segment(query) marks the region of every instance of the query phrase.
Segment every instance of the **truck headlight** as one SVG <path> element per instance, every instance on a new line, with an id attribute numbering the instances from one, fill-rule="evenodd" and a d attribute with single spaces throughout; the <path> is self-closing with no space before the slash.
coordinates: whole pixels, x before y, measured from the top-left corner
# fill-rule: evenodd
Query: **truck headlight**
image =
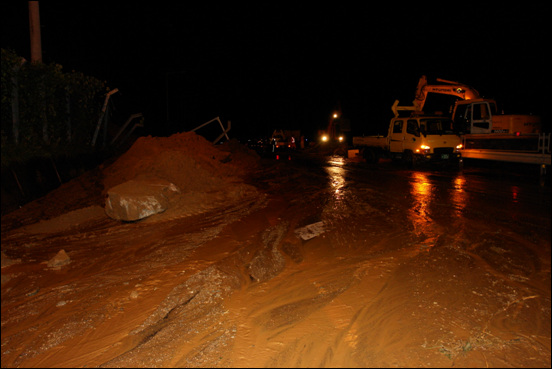
<path id="1" fill-rule="evenodd" d="M 424 153 L 424 154 L 429 152 L 430 148 L 429 146 L 422 144 L 422 145 L 414 151 L 417 153 Z"/>

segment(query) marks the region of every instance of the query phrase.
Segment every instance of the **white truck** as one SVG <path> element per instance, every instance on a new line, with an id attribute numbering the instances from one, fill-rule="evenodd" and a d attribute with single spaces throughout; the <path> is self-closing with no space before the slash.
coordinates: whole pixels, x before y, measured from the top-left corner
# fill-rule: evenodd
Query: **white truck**
<path id="1" fill-rule="evenodd" d="M 443 116 L 430 116 L 417 113 L 413 107 L 404 107 L 398 106 L 398 100 L 391 106 L 395 115 L 390 122 L 387 136 L 357 136 L 352 139 L 353 148 L 359 150 L 359 154 L 369 162 L 377 162 L 381 158 L 400 159 L 412 166 L 421 162 L 435 161 L 460 162 L 462 157 L 460 152 L 462 141 L 461 137 L 453 129 L 453 123 L 451 119 Z M 403 116 L 398 111 L 406 111 L 410 113 Z"/>

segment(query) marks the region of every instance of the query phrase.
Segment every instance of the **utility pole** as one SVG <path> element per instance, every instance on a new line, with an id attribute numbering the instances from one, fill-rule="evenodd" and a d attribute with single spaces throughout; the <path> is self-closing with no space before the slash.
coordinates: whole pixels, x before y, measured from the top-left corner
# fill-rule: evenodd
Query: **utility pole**
<path id="1" fill-rule="evenodd" d="M 35 63 L 42 63 L 41 35 L 40 24 L 39 5 L 39 1 L 28 1 L 29 11 L 30 36 L 31 52 L 31 62 Z"/>

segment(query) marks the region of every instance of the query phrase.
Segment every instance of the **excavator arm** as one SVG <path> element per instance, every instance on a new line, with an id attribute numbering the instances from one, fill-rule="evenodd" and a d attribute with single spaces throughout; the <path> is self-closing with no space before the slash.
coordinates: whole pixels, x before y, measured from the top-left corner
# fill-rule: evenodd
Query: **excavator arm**
<path id="1" fill-rule="evenodd" d="M 437 81 L 445 84 L 441 85 L 428 85 L 426 76 L 424 75 L 419 80 L 413 104 L 417 111 L 422 111 L 426 101 L 428 93 L 434 93 L 451 95 L 456 96 L 464 100 L 468 100 L 475 99 L 480 97 L 479 93 L 474 89 L 466 85 L 456 82 L 437 78 Z"/>

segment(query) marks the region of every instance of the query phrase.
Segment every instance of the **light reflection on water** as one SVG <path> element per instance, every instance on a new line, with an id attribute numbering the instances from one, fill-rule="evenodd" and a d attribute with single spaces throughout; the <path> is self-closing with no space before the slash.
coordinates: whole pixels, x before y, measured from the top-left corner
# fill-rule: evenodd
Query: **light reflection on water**
<path id="1" fill-rule="evenodd" d="M 421 171 L 414 171 L 409 174 L 407 187 L 410 192 L 408 196 L 400 195 L 405 203 L 407 221 L 421 247 L 425 250 L 431 249 L 437 242 L 441 235 L 453 233 L 452 229 L 459 229 L 463 227 L 464 215 L 468 202 L 467 180 L 462 172 L 450 176 Z M 354 177 L 348 173 L 347 160 L 340 156 L 332 156 L 327 159 L 324 169 L 328 175 L 328 182 L 327 189 L 329 197 L 324 209 L 326 217 L 325 221 L 331 223 L 351 214 L 352 211 L 362 210 L 367 207 L 362 202 L 368 200 L 354 191 L 357 187 Z M 388 184 L 400 190 L 402 180 L 394 184 Z"/>
<path id="2" fill-rule="evenodd" d="M 331 198 L 325 209 L 327 211 L 343 210 L 344 190 L 346 183 L 345 175 L 347 170 L 344 167 L 346 163 L 345 158 L 338 156 L 333 156 L 328 159 L 328 164 L 325 169 L 329 176 L 329 183 L 331 194 Z"/>
<path id="3" fill-rule="evenodd" d="M 462 217 L 464 209 L 465 209 L 467 201 L 467 193 L 465 189 L 466 185 L 466 181 L 465 177 L 460 173 L 454 180 L 454 186 L 451 192 L 451 199 L 455 209 L 454 215 L 459 218 Z"/>
<path id="4" fill-rule="evenodd" d="M 425 173 L 418 172 L 414 172 L 411 184 L 411 193 L 413 201 L 410 211 L 412 217 L 412 221 L 418 223 L 425 220 L 429 215 L 429 206 L 431 202 L 432 190 L 430 181 Z"/>
<path id="5" fill-rule="evenodd" d="M 545 218 L 534 215 L 534 208 L 540 213 L 544 209 L 549 213 L 550 203 L 550 188 L 538 188 L 536 192 L 533 187 L 485 177 L 471 171 L 402 170 L 389 166 L 377 169 L 354 164 L 342 156 L 324 157 L 323 169 L 325 173 L 322 180 L 314 188 L 319 191 L 322 209 L 321 218 L 328 227 L 332 226 L 349 235 L 354 234 L 358 228 L 375 235 L 378 231 L 362 224 L 363 219 L 367 219 L 367 224 L 382 224 L 401 233 L 408 234 L 408 247 L 414 246 L 413 250 L 428 251 L 437 245 L 452 245 L 456 247 L 464 247 L 470 243 L 464 242 L 474 233 L 472 220 L 482 218 L 491 222 L 517 222 L 520 218 L 523 224 L 543 224 L 549 231 L 549 214 Z"/>
<path id="6" fill-rule="evenodd" d="M 343 189 L 345 185 L 345 171 L 344 167 L 343 167 L 345 163 L 343 157 L 332 157 L 329 161 L 330 166 L 326 167 L 326 171 L 327 171 L 330 177 L 330 184 L 336 200 L 340 200 L 343 195 Z"/>
<path id="7" fill-rule="evenodd" d="M 415 234 L 422 240 L 425 251 L 435 246 L 436 239 L 445 232 L 448 226 L 454 225 L 455 221 L 461 220 L 467 203 L 466 180 L 461 173 L 452 179 L 454 185 L 450 186 L 441 186 L 425 172 L 412 172 L 410 192 L 412 202 L 409 211 L 408 217 L 413 227 Z"/>

